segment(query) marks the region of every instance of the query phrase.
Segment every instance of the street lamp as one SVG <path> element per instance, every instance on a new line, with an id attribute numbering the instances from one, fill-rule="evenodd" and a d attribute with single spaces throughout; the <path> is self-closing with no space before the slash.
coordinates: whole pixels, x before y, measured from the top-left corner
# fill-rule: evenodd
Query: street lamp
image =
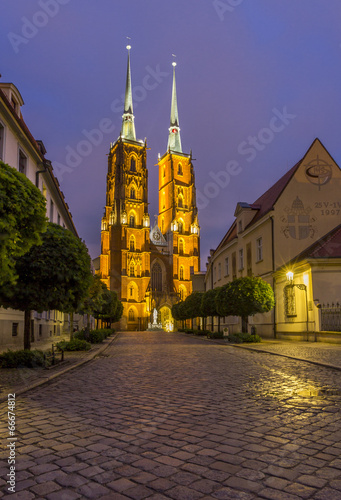
<path id="1" fill-rule="evenodd" d="M 307 287 L 305 284 L 296 284 L 293 282 L 294 278 L 294 274 L 291 270 L 286 273 L 286 276 L 288 283 L 285 288 L 291 288 L 296 287 L 301 290 L 305 292 L 306 312 L 306 323 L 307 337 L 307 341 L 309 341 L 309 323 L 308 308 Z M 316 340 L 316 332 L 315 334 L 315 342 Z"/>

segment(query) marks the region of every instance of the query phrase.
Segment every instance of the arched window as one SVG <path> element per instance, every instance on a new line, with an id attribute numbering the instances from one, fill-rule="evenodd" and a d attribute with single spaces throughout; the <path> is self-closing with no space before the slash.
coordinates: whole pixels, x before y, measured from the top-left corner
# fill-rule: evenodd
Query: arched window
<path id="1" fill-rule="evenodd" d="M 163 177 L 167 176 L 166 175 L 166 170 L 164 166 L 163 171 Z"/>
<path id="2" fill-rule="evenodd" d="M 180 271 L 179 276 L 180 274 L 180 280 L 184 280 L 184 267 L 182 266 L 180 266 Z"/>
<path id="3" fill-rule="evenodd" d="M 135 267 L 133 261 L 130 265 L 129 269 L 129 273 L 131 277 L 134 277 L 135 275 Z"/>
<path id="4" fill-rule="evenodd" d="M 180 286 L 179 290 L 180 298 L 181 301 L 184 301 L 186 297 L 186 292 L 185 287 L 181 286 Z"/>
<path id="5" fill-rule="evenodd" d="M 180 219 L 179 221 L 178 224 L 178 230 L 181 235 L 183 232 L 183 223 Z"/>
<path id="6" fill-rule="evenodd" d="M 134 311 L 131 307 L 128 312 L 128 319 L 129 321 L 133 321 L 135 320 L 135 316 Z"/>
<path id="7" fill-rule="evenodd" d="M 179 163 L 178 166 L 178 175 L 182 176 L 183 175 L 183 171 L 181 163 Z"/>
<path id="8" fill-rule="evenodd" d="M 164 233 L 164 218 L 162 218 L 161 228 L 161 232 Z"/>
<path id="9" fill-rule="evenodd" d="M 135 158 L 131 158 L 130 165 L 130 169 L 131 171 L 136 172 L 136 163 Z"/>
<path id="10" fill-rule="evenodd" d="M 134 188 L 131 188 L 130 193 L 130 198 L 132 199 L 136 199 L 136 192 Z"/>
<path id="11" fill-rule="evenodd" d="M 131 236 L 129 242 L 129 250 L 131 251 L 135 251 L 135 240 L 134 236 Z"/>
<path id="12" fill-rule="evenodd" d="M 135 217 L 134 215 L 130 215 L 129 220 L 129 226 L 131 227 L 135 227 Z"/>
<path id="13" fill-rule="evenodd" d="M 184 253 L 184 243 L 183 239 L 180 239 L 179 242 L 179 255 L 183 255 Z"/>
<path id="14" fill-rule="evenodd" d="M 179 195 L 178 198 L 178 206 L 179 208 L 183 208 L 183 199 L 182 195 Z"/>
<path id="15" fill-rule="evenodd" d="M 151 286 L 153 291 L 162 291 L 162 270 L 160 265 L 157 261 L 153 266 L 152 268 L 151 277 Z"/>

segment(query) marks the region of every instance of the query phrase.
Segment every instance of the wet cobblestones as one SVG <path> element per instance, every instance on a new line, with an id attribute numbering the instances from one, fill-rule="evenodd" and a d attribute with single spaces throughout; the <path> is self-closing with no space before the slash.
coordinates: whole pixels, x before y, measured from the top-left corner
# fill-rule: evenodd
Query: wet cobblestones
<path id="1" fill-rule="evenodd" d="M 16 492 L 10 495 L 11 499 L 32 499 L 65 500 L 82 498 L 127 499 L 248 499 L 262 498 L 290 500 L 310 498 L 331 500 L 341 498 L 341 440 L 340 413 L 341 371 L 273 355 L 210 343 L 177 334 L 153 333 L 121 333 L 115 343 L 96 359 L 49 384 L 24 394 L 17 399 L 17 449 Z M 2 455 L 1 478 L 8 472 L 5 451 Z M 0 478 L 0 497 L 7 496 L 5 480 Z M 7 408 L 1 404 L 1 421 L 5 422 Z M 0 437 L 7 437 L 6 428 Z"/>

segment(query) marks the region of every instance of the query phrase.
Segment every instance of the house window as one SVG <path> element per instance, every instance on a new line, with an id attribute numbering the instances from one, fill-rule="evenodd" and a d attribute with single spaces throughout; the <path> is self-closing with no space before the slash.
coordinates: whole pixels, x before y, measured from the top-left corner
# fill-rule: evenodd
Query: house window
<path id="1" fill-rule="evenodd" d="M 181 176 L 183 175 L 183 169 L 181 164 L 179 162 L 178 167 L 178 175 Z"/>
<path id="2" fill-rule="evenodd" d="M 39 337 L 43 336 L 42 335 L 42 324 L 39 324 L 39 331 L 38 329 L 39 333 Z"/>
<path id="3" fill-rule="evenodd" d="M 238 253 L 239 255 L 239 270 L 242 270 L 244 267 L 244 256 L 243 249 L 240 249 Z"/>
<path id="4" fill-rule="evenodd" d="M 134 172 L 136 172 L 136 162 L 134 158 L 131 158 L 130 166 L 130 170 Z"/>
<path id="5" fill-rule="evenodd" d="M 135 320 L 135 316 L 134 311 L 133 309 L 129 309 L 128 315 L 128 319 L 129 321 L 133 321 Z"/>
<path id="6" fill-rule="evenodd" d="M 1 122 L 0 125 L 0 160 L 3 160 L 4 158 L 4 141 L 5 131 L 4 127 Z"/>
<path id="7" fill-rule="evenodd" d="M 225 259 L 225 276 L 228 276 L 229 274 L 229 259 L 227 256 Z"/>
<path id="8" fill-rule="evenodd" d="M 52 198 L 50 201 L 50 217 L 49 215 L 50 222 L 53 222 L 54 214 L 54 204 Z"/>
<path id="9" fill-rule="evenodd" d="M 238 233 L 242 232 L 243 228 L 243 227 L 241 219 L 238 223 Z"/>
<path id="10" fill-rule="evenodd" d="M 184 243 L 183 239 L 180 239 L 179 242 L 179 255 L 183 255 L 184 253 Z"/>
<path id="11" fill-rule="evenodd" d="M 180 266 L 180 274 L 179 272 L 180 276 L 180 280 L 184 280 L 184 267 L 182 266 Z"/>
<path id="12" fill-rule="evenodd" d="M 135 251 L 135 240 L 134 236 L 132 236 L 130 237 L 129 246 L 129 250 L 131 251 Z"/>
<path id="13" fill-rule="evenodd" d="M 222 279 L 221 278 L 221 263 L 219 263 L 218 266 L 218 280 Z"/>
<path id="14" fill-rule="evenodd" d="M 247 274 L 248 276 L 252 276 L 252 250 L 251 243 L 248 243 L 246 247 L 246 251 L 247 269 Z"/>
<path id="15" fill-rule="evenodd" d="M 19 323 L 15 322 L 13 323 L 12 324 L 12 336 L 16 336 L 18 335 Z"/>
<path id="16" fill-rule="evenodd" d="M 135 227 L 135 216 L 133 215 L 131 215 L 129 219 L 129 223 L 130 227 Z"/>
<path id="17" fill-rule="evenodd" d="M 27 162 L 27 158 L 25 154 L 20 150 L 19 151 L 19 172 L 25 174 L 26 176 Z"/>
<path id="18" fill-rule="evenodd" d="M 151 277 L 151 286 L 153 291 L 162 291 L 162 270 L 160 265 L 157 261 L 153 266 L 152 268 Z"/>
<path id="19" fill-rule="evenodd" d="M 236 265 L 236 252 L 233 252 L 232 255 L 232 278 L 235 279 L 237 274 Z"/>
<path id="20" fill-rule="evenodd" d="M 256 246 L 257 258 L 257 262 L 263 260 L 263 248 L 262 237 L 261 237 L 256 240 Z"/>
<path id="21" fill-rule="evenodd" d="M 61 219 L 59 212 L 57 215 L 57 224 L 60 225 Z"/>

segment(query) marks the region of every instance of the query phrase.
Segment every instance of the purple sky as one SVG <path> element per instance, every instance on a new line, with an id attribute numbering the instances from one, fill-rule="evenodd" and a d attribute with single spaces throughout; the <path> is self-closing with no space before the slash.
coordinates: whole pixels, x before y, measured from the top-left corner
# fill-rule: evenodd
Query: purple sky
<path id="1" fill-rule="evenodd" d="M 177 91 L 183 152 L 193 151 L 201 230 L 201 266 L 204 270 L 209 249 L 217 246 L 231 222 L 237 201 L 252 202 L 302 157 L 315 137 L 319 137 L 336 161 L 341 165 L 341 33 L 341 0 L 176 0 L 170 1 L 150 0 L 31 0 L 2 0 L 0 24 L 2 81 L 14 82 L 24 98 L 23 116 L 36 139 L 42 139 L 54 166 L 80 236 L 85 240 L 93 258 L 100 253 L 100 222 L 105 201 L 108 146 L 118 138 L 121 125 L 120 100 L 125 88 L 127 36 L 131 37 L 132 82 L 135 94 L 134 109 L 137 138 L 148 141 L 149 196 L 151 220 L 158 209 L 158 184 L 157 155 L 166 151 L 170 112 L 172 53 L 177 55 Z M 86 150 L 84 131 L 96 130 L 106 117 L 112 131 L 95 137 L 97 143 Z M 71 167 L 67 163 L 67 152 L 79 148 L 83 154 Z M 211 184 L 219 171 L 224 171 L 225 183 L 218 187 Z M 58 176 L 62 165 L 69 167 L 69 171 Z M 249 145 L 250 137 L 258 137 L 255 145 Z M 276 117 L 284 111 L 288 116 L 281 120 Z M 239 162 L 232 170 L 228 161 Z M 232 172 L 227 182 L 226 167 Z"/>

